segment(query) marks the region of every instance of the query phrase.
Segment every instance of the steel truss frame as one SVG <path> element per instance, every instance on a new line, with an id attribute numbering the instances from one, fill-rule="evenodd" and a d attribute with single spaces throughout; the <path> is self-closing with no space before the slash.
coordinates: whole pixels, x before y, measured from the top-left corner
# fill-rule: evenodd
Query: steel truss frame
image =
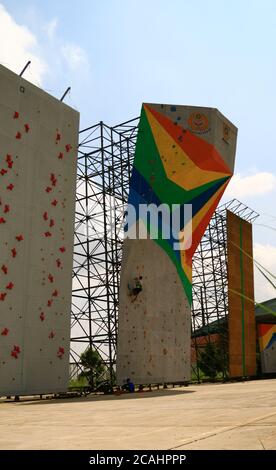
<path id="1" fill-rule="evenodd" d="M 81 370 L 80 359 L 80 354 L 89 346 L 98 351 L 106 365 L 109 372 L 108 379 L 112 381 L 114 376 L 114 367 L 116 360 L 116 345 L 119 281 L 123 235 L 123 220 L 127 202 L 129 183 L 135 148 L 139 118 L 136 118 L 112 127 L 102 122 L 82 130 L 80 134 L 77 179 L 73 273 L 71 328 L 70 374 L 72 378 L 77 376 Z"/>

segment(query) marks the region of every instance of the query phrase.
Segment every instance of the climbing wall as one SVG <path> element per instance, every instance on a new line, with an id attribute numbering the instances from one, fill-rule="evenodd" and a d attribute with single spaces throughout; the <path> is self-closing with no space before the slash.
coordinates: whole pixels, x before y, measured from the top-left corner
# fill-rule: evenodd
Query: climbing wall
<path id="1" fill-rule="evenodd" d="M 229 211 L 227 211 L 227 251 L 228 273 L 228 299 L 229 309 L 228 322 L 229 344 L 229 377 L 254 376 L 256 373 L 256 331 L 255 320 L 254 297 L 253 260 L 252 231 L 252 225 L 246 221 Z"/>
<path id="2" fill-rule="evenodd" d="M 137 384 L 187 381 L 190 377 L 190 332 L 191 328 L 190 309 L 192 298 L 192 257 L 215 209 L 233 173 L 236 145 L 237 129 L 216 109 L 184 106 L 149 104 L 143 104 L 141 113 L 135 157 L 130 186 L 128 213 L 122 263 L 119 308 L 118 348 L 117 361 L 117 381 L 120 385 L 129 377 Z M 142 277 L 142 292 L 134 299 L 129 288 L 135 277 Z M 140 210 L 142 204 L 150 207 L 156 217 L 152 218 Z M 157 212 L 161 204 L 167 205 L 160 218 Z M 167 235 L 164 239 L 162 229 L 165 220 Z M 180 247 L 176 245 L 184 236 L 185 241 Z M 185 214 L 185 204 L 190 204 L 189 210 Z M 177 209 L 179 216 L 174 217 Z"/>
<path id="3" fill-rule="evenodd" d="M 77 112 L 28 82 L 1 66 L 0 71 L 0 241 L 1 245 L 0 260 L 0 395 L 20 395 L 34 393 L 56 392 L 66 390 L 68 385 L 71 287 L 77 144 L 79 116 Z"/>
<path id="4" fill-rule="evenodd" d="M 261 361 L 261 365 L 262 373 L 276 373 L 276 324 L 263 324 L 258 324 L 258 333 L 259 345 Z"/>

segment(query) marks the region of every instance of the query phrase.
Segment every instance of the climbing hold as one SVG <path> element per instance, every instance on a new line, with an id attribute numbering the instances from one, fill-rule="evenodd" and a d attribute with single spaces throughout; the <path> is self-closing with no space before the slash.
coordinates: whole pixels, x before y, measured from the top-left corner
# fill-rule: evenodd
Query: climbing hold
<path id="1" fill-rule="evenodd" d="M 56 262 L 58 269 L 60 267 L 62 263 L 61 263 L 60 259 L 57 259 Z"/>
<path id="2" fill-rule="evenodd" d="M 21 234 L 15 237 L 18 242 L 22 241 L 23 239 L 23 235 Z"/>
<path id="3" fill-rule="evenodd" d="M 40 320 L 43 321 L 45 320 L 45 316 L 44 312 L 41 312 L 40 315 Z"/>
<path id="4" fill-rule="evenodd" d="M 48 214 L 49 213 L 45 212 L 43 214 L 43 218 L 46 222 L 48 219 Z"/>
<path id="5" fill-rule="evenodd" d="M 8 270 L 9 269 L 5 266 L 7 265 L 2 265 L 1 269 L 5 275 L 7 274 Z"/>
<path id="6" fill-rule="evenodd" d="M 14 258 L 17 256 L 17 252 L 15 248 L 14 247 L 11 251 L 13 259 Z"/>
<path id="7" fill-rule="evenodd" d="M 67 153 L 68 152 L 71 150 L 72 146 L 70 144 L 66 144 L 65 148 Z"/>
<path id="8" fill-rule="evenodd" d="M 5 204 L 4 209 L 4 213 L 8 213 L 10 210 L 10 206 L 7 204 Z"/>
<path id="9" fill-rule="evenodd" d="M 2 216 L 0 219 L 0 224 L 2 224 L 6 223 L 6 221 Z"/>
<path id="10" fill-rule="evenodd" d="M 0 301 L 4 301 L 7 294 L 5 293 L 1 293 L 0 296 Z"/>
<path id="11" fill-rule="evenodd" d="M 15 186 L 11 183 L 7 186 L 7 190 L 8 190 L 12 191 L 14 187 Z"/>
<path id="12" fill-rule="evenodd" d="M 52 188 L 48 186 L 49 187 L 46 187 L 45 191 L 48 193 L 52 191 Z"/>
<path id="13" fill-rule="evenodd" d="M 15 139 L 21 139 L 21 133 L 18 131 L 15 137 L 17 138 Z"/>
<path id="14" fill-rule="evenodd" d="M 3 168 L 2 168 L 0 172 L 3 177 L 7 172 L 7 170 Z"/>
<path id="15" fill-rule="evenodd" d="M 58 296 L 58 292 L 57 289 L 55 289 L 52 294 L 53 297 L 57 297 Z"/>
<path id="16" fill-rule="evenodd" d="M 54 226 L 55 223 L 53 219 L 50 219 L 50 224 L 49 225 L 50 227 Z"/>
<path id="17" fill-rule="evenodd" d="M 16 111 L 15 110 L 13 117 L 14 119 L 18 119 L 19 117 L 19 113 Z"/>
<path id="18" fill-rule="evenodd" d="M 45 237 L 51 237 L 52 236 L 51 232 L 48 231 L 44 233 Z"/>
<path id="19" fill-rule="evenodd" d="M 5 327 L 1 332 L 2 337 L 3 336 L 7 336 L 9 332 L 9 329 Z"/>
<path id="20" fill-rule="evenodd" d="M 67 249 L 63 246 L 59 248 L 59 251 L 62 253 L 64 253 L 66 250 Z"/>
<path id="21" fill-rule="evenodd" d="M 49 339 L 53 339 L 55 335 L 56 334 L 52 331 L 51 331 L 48 337 Z"/>
<path id="22" fill-rule="evenodd" d="M 27 122 L 24 126 L 26 134 L 27 133 L 28 133 L 30 129 L 29 125 Z"/>
<path id="23" fill-rule="evenodd" d="M 52 284 L 54 279 L 53 277 L 50 273 L 48 276 L 48 279 Z"/>
<path id="24" fill-rule="evenodd" d="M 52 201 L 51 204 L 52 206 L 56 206 L 58 203 L 58 202 L 56 199 Z"/>
<path id="25" fill-rule="evenodd" d="M 14 285 L 12 282 L 8 282 L 10 283 L 6 286 L 6 289 L 11 290 L 13 289 Z"/>
<path id="26" fill-rule="evenodd" d="M 51 298 L 49 301 L 48 299 L 47 306 L 50 307 L 51 307 L 53 302 L 53 301 Z"/>
<path id="27" fill-rule="evenodd" d="M 63 159 L 64 154 L 61 152 L 60 152 L 58 156 L 58 159 Z"/>

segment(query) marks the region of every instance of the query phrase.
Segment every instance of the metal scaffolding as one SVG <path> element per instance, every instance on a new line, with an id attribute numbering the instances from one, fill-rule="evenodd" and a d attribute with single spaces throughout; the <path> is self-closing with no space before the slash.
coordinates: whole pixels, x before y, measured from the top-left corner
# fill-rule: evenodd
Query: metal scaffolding
<path id="1" fill-rule="evenodd" d="M 116 340 L 119 281 L 123 235 L 123 222 L 127 201 L 130 176 L 135 148 L 139 117 L 112 127 L 101 122 L 85 129 L 80 132 L 77 180 L 73 274 L 72 310 L 71 319 L 71 352 L 70 356 L 71 372 L 71 377 L 77 376 L 81 369 L 80 362 L 80 354 L 89 346 L 98 351 L 109 371 L 109 380 L 113 379 L 116 356 Z"/>

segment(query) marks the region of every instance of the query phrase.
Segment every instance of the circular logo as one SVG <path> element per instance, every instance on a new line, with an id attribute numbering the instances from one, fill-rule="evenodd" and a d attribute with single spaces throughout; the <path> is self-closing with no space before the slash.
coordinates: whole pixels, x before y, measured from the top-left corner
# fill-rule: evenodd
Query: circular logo
<path id="1" fill-rule="evenodd" d="M 190 115 L 190 116 L 188 120 L 188 124 L 191 130 L 197 133 L 204 133 L 208 131 L 209 129 L 209 121 L 206 115 L 202 113 L 195 112 Z"/>
<path id="2" fill-rule="evenodd" d="M 230 137 L 230 128 L 227 124 L 223 123 L 223 140 L 227 142 L 228 143 L 229 143 Z"/>

